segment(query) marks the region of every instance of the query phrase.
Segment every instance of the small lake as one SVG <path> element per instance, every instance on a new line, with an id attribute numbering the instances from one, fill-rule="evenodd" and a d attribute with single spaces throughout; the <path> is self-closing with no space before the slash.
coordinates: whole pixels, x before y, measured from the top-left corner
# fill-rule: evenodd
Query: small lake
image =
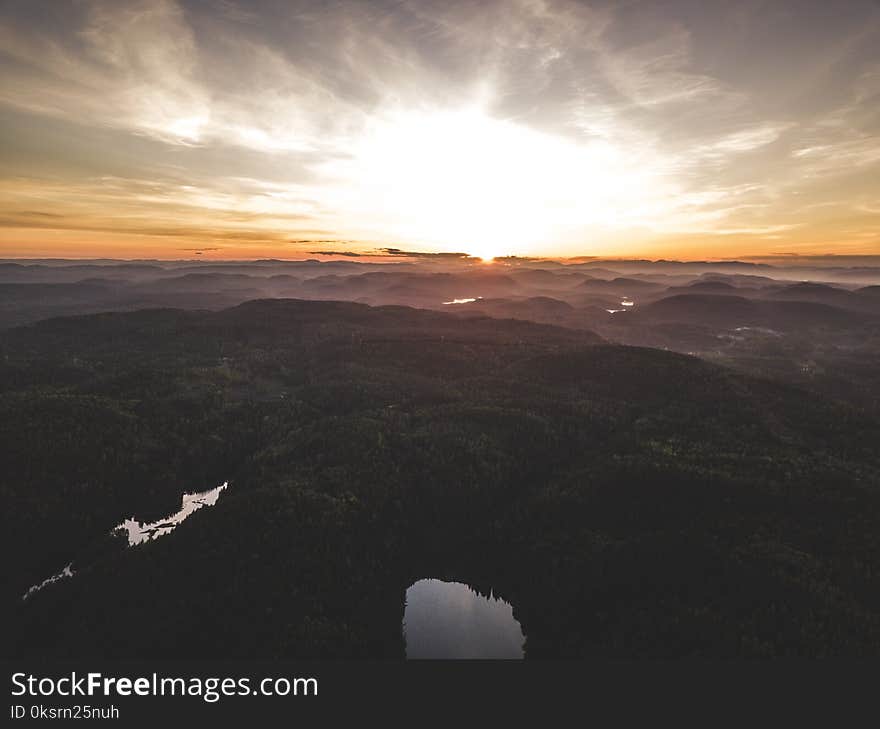
<path id="1" fill-rule="evenodd" d="M 172 515 L 151 523 L 143 523 L 131 518 L 125 520 L 114 529 L 113 533 L 126 533 L 129 547 L 155 539 L 168 534 L 195 512 L 203 507 L 215 505 L 221 494 L 228 487 L 228 482 L 224 482 L 219 486 L 206 491 L 194 493 L 184 493 L 181 498 L 181 509 Z M 74 577 L 73 562 L 69 564 L 56 574 L 29 588 L 22 598 L 24 600 L 45 587 L 64 579 Z"/>
<path id="2" fill-rule="evenodd" d="M 41 582 L 30 587 L 22 597 L 22 600 L 27 600 L 32 594 L 41 590 L 45 587 L 66 578 L 72 577 L 74 574 L 71 562 L 58 573 L 49 577 Z"/>
<path id="3" fill-rule="evenodd" d="M 183 493 L 181 500 L 181 509 L 176 513 L 155 522 L 143 523 L 131 518 L 127 519 L 117 526 L 114 531 L 126 532 L 130 547 L 166 535 L 172 531 L 193 513 L 205 506 L 211 506 L 215 505 L 221 494 L 227 487 L 228 481 L 219 486 L 204 492 L 192 493 Z"/>
<path id="4" fill-rule="evenodd" d="M 443 305 L 456 305 L 472 303 L 484 297 L 472 297 L 470 298 L 455 298 L 449 301 L 442 302 Z"/>
<path id="5" fill-rule="evenodd" d="M 494 596 L 484 597 L 465 584 L 435 579 L 421 579 L 407 589 L 403 628 L 407 659 L 522 659 L 524 655 L 523 646 L 525 638 L 519 623 L 514 617 L 512 605 Z"/>

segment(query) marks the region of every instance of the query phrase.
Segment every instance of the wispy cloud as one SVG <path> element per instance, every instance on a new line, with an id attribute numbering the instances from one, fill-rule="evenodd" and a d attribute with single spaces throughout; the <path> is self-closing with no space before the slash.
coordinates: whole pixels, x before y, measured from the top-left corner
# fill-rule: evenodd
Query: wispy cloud
<path id="1" fill-rule="evenodd" d="M 496 250 L 518 254 L 624 252 L 682 236 L 756 237 L 791 236 L 792 245 L 814 233 L 873 245 L 880 230 L 880 116 L 880 10 L 874 2 L 857 0 L 833 11 L 813 0 L 699 8 L 687 2 L 576 2 L 567 0 L 338 2 L 93 1 L 69 3 L 8 2 L 0 17 L 0 124 L 15 125 L 19 144 L 0 147 L 1 236 L 63 240 L 65 230 L 188 239 L 246 245 L 246 241 L 315 247 L 315 238 L 337 241 L 399 240 L 440 251 L 478 250 L 490 238 Z M 831 198 L 840 222 L 851 212 L 860 227 L 833 225 L 821 205 Z"/>

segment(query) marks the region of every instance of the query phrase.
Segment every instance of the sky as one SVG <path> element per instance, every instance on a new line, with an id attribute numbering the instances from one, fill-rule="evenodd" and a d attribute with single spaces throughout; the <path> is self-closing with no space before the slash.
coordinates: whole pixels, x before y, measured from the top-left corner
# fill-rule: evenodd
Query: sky
<path id="1" fill-rule="evenodd" d="M 297 258 L 319 250 L 369 253 L 386 247 L 491 256 L 639 256 L 713 259 L 765 255 L 880 254 L 880 2 L 671 0 L 576 2 L 565 0 L 183 1 L 0 0 L 0 257 Z"/>

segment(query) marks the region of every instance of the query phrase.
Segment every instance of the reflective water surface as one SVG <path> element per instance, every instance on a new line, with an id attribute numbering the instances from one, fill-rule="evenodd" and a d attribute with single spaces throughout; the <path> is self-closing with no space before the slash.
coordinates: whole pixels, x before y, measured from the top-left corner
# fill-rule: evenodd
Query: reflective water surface
<path id="1" fill-rule="evenodd" d="M 118 525 L 114 531 L 127 531 L 129 546 L 133 546 L 168 534 L 193 513 L 204 506 L 213 506 L 217 501 L 222 491 L 226 489 L 229 482 L 225 482 L 219 486 L 203 492 L 183 494 L 181 509 L 172 515 L 151 523 L 142 523 L 130 518 Z"/>
<path id="2" fill-rule="evenodd" d="M 454 298 L 453 300 L 447 301 L 442 302 L 443 305 L 454 305 L 470 303 L 477 301 L 478 299 L 482 299 L 482 297 L 475 297 L 471 298 Z"/>
<path id="3" fill-rule="evenodd" d="M 33 594 L 47 586 L 65 578 L 72 577 L 74 574 L 71 562 L 58 573 L 49 577 L 41 582 L 30 587 L 26 593 L 22 596 L 22 600 L 25 600 Z"/>
<path id="4" fill-rule="evenodd" d="M 222 491 L 227 488 L 228 481 L 219 486 L 203 492 L 195 493 L 183 493 L 182 498 L 181 510 L 167 517 L 152 523 L 142 523 L 130 518 L 118 525 L 113 531 L 114 533 L 122 531 L 127 533 L 129 547 L 133 546 L 168 534 L 193 513 L 204 506 L 213 506 L 217 501 Z M 34 593 L 62 579 L 74 576 L 73 563 L 71 562 L 58 573 L 30 587 L 21 599 L 25 600 Z"/>
<path id="5" fill-rule="evenodd" d="M 435 579 L 421 579 L 407 589 L 403 629 L 406 645 L 406 656 L 410 659 L 434 658 L 445 659 L 460 658 L 523 659 L 524 635 L 509 603 L 493 596 L 486 597 L 479 594 L 466 584 Z"/>

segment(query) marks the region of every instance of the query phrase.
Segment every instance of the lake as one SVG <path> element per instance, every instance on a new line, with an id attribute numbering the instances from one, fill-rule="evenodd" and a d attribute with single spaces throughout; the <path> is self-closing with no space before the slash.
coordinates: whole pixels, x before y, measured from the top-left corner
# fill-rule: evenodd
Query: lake
<path id="1" fill-rule="evenodd" d="M 181 510 L 163 519 L 149 523 L 143 523 L 131 518 L 127 519 L 117 526 L 114 531 L 126 532 L 130 547 L 169 534 L 193 513 L 203 507 L 215 505 L 221 494 L 227 487 L 228 482 L 224 482 L 219 486 L 203 492 L 191 493 L 184 493 L 181 498 Z"/>
<path id="2" fill-rule="evenodd" d="M 466 584 L 435 579 L 421 579 L 407 589 L 403 629 L 408 659 L 523 659 L 524 635 L 509 603 L 492 595 L 487 597 L 479 594 Z"/>
<path id="3" fill-rule="evenodd" d="M 229 486 L 227 481 L 214 488 L 206 491 L 194 493 L 184 493 L 181 498 L 181 509 L 175 513 L 163 519 L 149 523 L 143 523 L 131 518 L 125 520 L 116 527 L 113 532 L 126 533 L 129 546 L 134 546 L 167 535 L 196 511 L 206 506 L 214 506 L 222 493 Z M 74 575 L 73 562 L 69 564 L 56 574 L 29 588 L 22 598 L 24 600 L 47 586 Z"/>

